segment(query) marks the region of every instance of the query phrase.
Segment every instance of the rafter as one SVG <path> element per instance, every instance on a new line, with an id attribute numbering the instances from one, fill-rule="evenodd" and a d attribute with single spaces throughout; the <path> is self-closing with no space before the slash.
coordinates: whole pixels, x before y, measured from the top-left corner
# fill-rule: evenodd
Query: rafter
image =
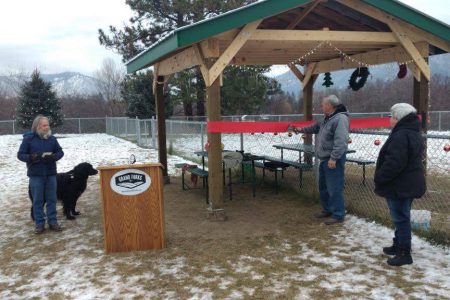
<path id="1" fill-rule="evenodd" d="M 286 65 L 289 67 L 292 72 L 300 81 L 301 82 L 303 82 L 304 78 L 304 76 L 302 72 L 295 66 L 296 65 L 291 64 Z"/>
<path id="2" fill-rule="evenodd" d="M 317 63 L 309 63 L 307 66 L 305 73 L 305 75 L 303 81 L 302 80 L 303 87 L 306 87 L 309 81 L 310 81 L 314 74 L 315 68 L 316 70 Z"/>
<path id="3" fill-rule="evenodd" d="M 206 86 L 209 86 L 209 70 L 206 65 L 204 56 L 202 51 L 200 47 L 196 44 L 195 44 L 192 46 L 195 52 L 197 59 L 199 63 L 199 67 Z"/>
<path id="4" fill-rule="evenodd" d="M 412 37 L 414 42 L 421 41 L 426 41 L 430 44 L 435 46 L 445 51 L 450 53 L 450 43 L 439 38 L 416 27 L 406 22 L 399 20 L 398 21 L 401 25 L 403 30 L 407 31 L 411 39 Z M 387 24 L 387 20 L 393 17 L 380 10 L 372 6 L 366 4 L 361 1 L 355 0 L 335 0 L 344 5 L 371 17 L 379 21 Z"/>
<path id="5" fill-rule="evenodd" d="M 209 83 L 212 84 L 216 80 L 233 58 L 243 46 L 252 35 L 260 24 L 262 20 L 259 20 L 246 25 L 239 33 L 233 41 L 224 52 L 220 57 L 209 70 Z"/>
<path id="6" fill-rule="evenodd" d="M 322 0 L 315 0 L 306 6 L 301 12 L 287 27 L 287 29 L 293 29 L 303 20 L 308 16 L 308 14 L 322 2 Z"/>

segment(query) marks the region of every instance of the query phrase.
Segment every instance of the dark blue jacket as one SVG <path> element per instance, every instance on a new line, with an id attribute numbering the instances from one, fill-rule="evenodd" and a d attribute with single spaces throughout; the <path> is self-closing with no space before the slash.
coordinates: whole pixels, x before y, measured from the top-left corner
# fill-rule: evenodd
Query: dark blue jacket
<path id="1" fill-rule="evenodd" d="M 47 139 L 41 139 L 38 134 L 32 132 L 23 134 L 23 140 L 18 152 L 17 156 L 20 161 L 26 162 L 28 170 L 27 173 L 28 176 L 43 176 L 56 175 L 57 171 L 56 165 L 56 161 L 62 158 L 64 154 L 57 140 L 54 136 L 51 136 Z M 55 161 L 50 162 L 46 162 L 39 160 L 36 162 L 32 163 L 31 156 L 33 154 L 40 154 L 45 152 L 51 152 L 55 154 Z"/>

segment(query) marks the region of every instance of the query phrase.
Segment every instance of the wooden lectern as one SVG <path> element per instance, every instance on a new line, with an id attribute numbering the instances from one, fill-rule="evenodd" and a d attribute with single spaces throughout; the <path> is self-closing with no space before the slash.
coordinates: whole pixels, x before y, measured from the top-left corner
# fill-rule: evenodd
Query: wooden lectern
<path id="1" fill-rule="evenodd" d="M 104 234 L 105 249 L 106 253 L 136 251 L 154 249 L 162 249 L 164 246 L 164 210 L 162 165 L 158 163 L 156 164 L 147 164 L 112 166 L 97 167 L 100 172 L 101 194 L 103 206 Z"/>

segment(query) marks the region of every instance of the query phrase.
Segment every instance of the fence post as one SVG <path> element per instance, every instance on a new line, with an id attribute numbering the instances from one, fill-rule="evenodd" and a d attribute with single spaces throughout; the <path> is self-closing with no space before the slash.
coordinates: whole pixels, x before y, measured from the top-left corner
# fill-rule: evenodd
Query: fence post
<path id="1" fill-rule="evenodd" d="M 13 135 L 15 135 L 15 121 L 14 119 L 12 123 Z"/>
<path id="2" fill-rule="evenodd" d="M 151 120 L 151 124 L 152 140 L 152 147 L 153 149 L 157 149 L 156 142 L 156 131 L 157 133 L 156 127 L 157 121 L 156 123 L 156 118 L 153 116 Z"/>
<path id="3" fill-rule="evenodd" d="M 81 134 L 81 118 L 78 118 L 78 133 Z"/>
<path id="4" fill-rule="evenodd" d="M 125 138 L 128 138 L 128 118 L 125 118 Z"/>
<path id="5" fill-rule="evenodd" d="M 140 147 L 141 142 L 140 131 L 140 121 L 136 115 L 136 121 L 135 119 L 136 127 L 136 133 L 137 143 Z"/>

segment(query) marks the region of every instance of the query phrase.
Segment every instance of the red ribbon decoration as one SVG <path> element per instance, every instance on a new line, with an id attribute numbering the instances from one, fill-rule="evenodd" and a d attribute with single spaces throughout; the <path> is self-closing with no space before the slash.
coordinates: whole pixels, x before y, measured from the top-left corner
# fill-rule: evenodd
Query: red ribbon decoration
<path id="1" fill-rule="evenodd" d="M 291 122 L 234 122 L 212 121 L 208 123 L 208 133 L 280 133 L 287 132 L 289 126 L 293 126 L 300 128 L 314 124 L 315 121 Z M 359 129 L 382 128 L 386 128 L 390 126 L 390 118 L 383 117 L 385 118 L 374 118 L 352 119 L 350 121 L 350 129 Z"/>

